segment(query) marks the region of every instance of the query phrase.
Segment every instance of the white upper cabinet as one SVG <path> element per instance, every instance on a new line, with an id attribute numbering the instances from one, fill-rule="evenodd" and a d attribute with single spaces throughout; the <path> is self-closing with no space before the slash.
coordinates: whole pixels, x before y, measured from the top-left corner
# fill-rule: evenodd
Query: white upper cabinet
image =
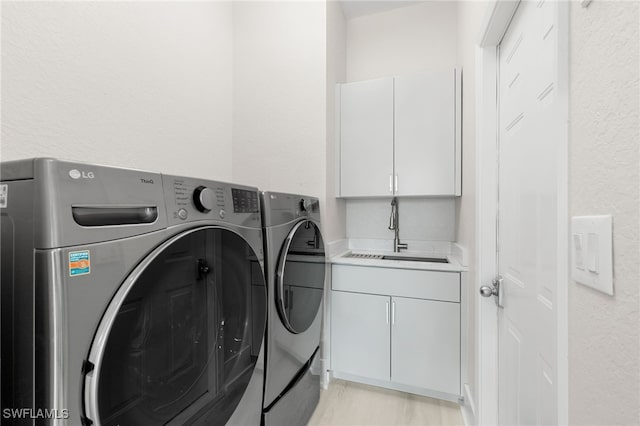
<path id="1" fill-rule="evenodd" d="M 340 96 L 340 195 L 344 197 L 369 196 L 389 196 L 391 179 L 393 174 L 393 78 L 379 79 L 341 85 Z"/>
<path id="2" fill-rule="evenodd" d="M 461 196 L 461 87 L 460 70 L 450 69 L 416 75 L 342 84 L 340 108 L 340 197 L 403 196 Z"/>
<path id="3" fill-rule="evenodd" d="M 395 171 L 397 182 L 396 196 L 442 195 L 456 195 L 456 101 L 455 70 L 412 76 L 395 77 Z"/>

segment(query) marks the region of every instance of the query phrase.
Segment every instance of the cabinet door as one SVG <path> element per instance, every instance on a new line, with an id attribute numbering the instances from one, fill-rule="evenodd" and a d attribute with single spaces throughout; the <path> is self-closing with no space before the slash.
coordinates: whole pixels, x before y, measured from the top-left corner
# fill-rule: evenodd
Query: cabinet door
<path id="1" fill-rule="evenodd" d="M 456 303 L 396 297 L 392 299 L 391 381 L 399 383 L 459 395 L 460 395 L 460 305 Z"/>
<path id="2" fill-rule="evenodd" d="M 390 297 L 384 296 L 332 291 L 332 298 L 331 313 L 332 317 L 331 330 L 331 356 L 332 370 L 373 379 L 384 380 L 390 380 L 390 327 L 389 323 L 390 311 Z"/>
<path id="3" fill-rule="evenodd" d="M 340 195 L 344 197 L 357 196 L 388 196 L 392 193 L 390 181 L 393 171 L 393 78 L 378 79 L 341 85 L 340 164 Z"/>
<path id="4" fill-rule="evenodd" d="M 395 170 L 397 182 L 396 194 L 403 196 L 428 195 L 454 195 L 456 190 L 456 104 L 455 70 L 433 72 L 416 76 L 395 77 Z"/>

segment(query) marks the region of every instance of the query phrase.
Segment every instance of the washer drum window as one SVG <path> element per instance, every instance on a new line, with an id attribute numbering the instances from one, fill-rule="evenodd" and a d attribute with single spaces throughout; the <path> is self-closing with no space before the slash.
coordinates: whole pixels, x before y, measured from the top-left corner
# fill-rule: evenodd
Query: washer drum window
<path id="1" fill-rule="evenodd" d="M 195 421 L 210 425 L 223 425 L 233 413 L 247 386 L 256 365 L 264 333 L 266 298 L 264 280 L 256 255 L 244 239 L 231 231 L 213 226 L 187 232 L 171 239 L 154 251 L 123 284 L 105 314 L 95 338 L 89 359 L 96 366 L 86 374 L 85 387 L 86 415 L 92 422 L 104 425 L 138 425 L 183 424 Z"/>

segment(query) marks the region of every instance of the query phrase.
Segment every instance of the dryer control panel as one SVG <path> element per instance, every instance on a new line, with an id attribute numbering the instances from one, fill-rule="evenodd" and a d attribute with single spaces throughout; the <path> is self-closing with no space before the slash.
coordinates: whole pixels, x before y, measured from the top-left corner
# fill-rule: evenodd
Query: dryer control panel
<path id="1" fill-rule="evenodd" d="M 320 222 L 320 209 L 319 198 L 311 196 L 272 192 L 262 192 L 262 209 L 264 213 L 263 224 L 265 227 L 276 226 L 287 223 L 293 220 L 301 218 L 308 218 Z"/>
<path id="2" fill-rule="evenodd" d="M 191 178 L 163 175 L 163 182 L 169 223 L 173 225 L 190 221 L 203 220 L 217 220 L 244 226 L 257 227 L 261 226 L 258 196 L 258 190 L 254 188 L 221 182 L 200 180 Z"/>

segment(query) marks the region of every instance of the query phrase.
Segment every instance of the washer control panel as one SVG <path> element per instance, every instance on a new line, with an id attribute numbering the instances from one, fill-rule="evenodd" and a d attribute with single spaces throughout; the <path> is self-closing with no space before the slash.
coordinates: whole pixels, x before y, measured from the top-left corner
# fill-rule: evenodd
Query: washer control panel
<path id="1" fill-rule="evenodd" d="M 232 188 L 232 193 L 234 213 L 259 213 L 259 205 L 258 196 L 257 192 L 244 189 Z"/>
<path id="2" fill-rule="evenodd" d="M 213 190 L 201 185 L 196 188 L 193 192 L 192 196 L 194 204 L 199 211 L 206 213 L 212 210 L 215 206 L 215 195 Z"/>
<path id="3" fill-rule="evenodd" d="M 168 217 L 170 224 L 177 224 L 192 221 L 209 219 L 248 226 L 261 226 L 260 217 L 258 189 L 219 182 L 201 180 L 189 178 L 163 175 L 163 183 Z"/>

